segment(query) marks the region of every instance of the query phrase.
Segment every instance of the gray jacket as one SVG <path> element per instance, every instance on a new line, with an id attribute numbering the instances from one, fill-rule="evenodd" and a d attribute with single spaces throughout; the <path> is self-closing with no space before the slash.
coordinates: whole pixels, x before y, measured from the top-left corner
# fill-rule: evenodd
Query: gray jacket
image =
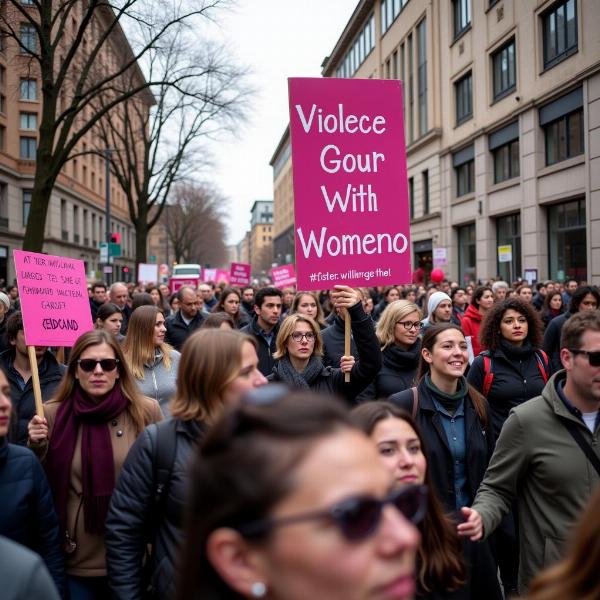
<path id="1" fill-rule="evenodd" d="M 600 482 L 600 477 L 585 455 L 561 421 L 567 419 L 576 423 L 585 439 L 600 458 L 600 425 L 593 434 L 580 419 L 569 411 L 556 390 L 556 384 L 566 378 L 566 371 L 559 371 L 548 382 L 540 395 L 512 409 L 502 429 L 489 465 L 472 507 L 482 516 L 485 537 L 490 535 L 510 509 L 512 499 L 518 499 L 520 557 L 519 574 L 519 593 L 524 594 L 531 579 L 544 568 L 562 557 L 565 543 L 574 525 Z"/>
<path id="2" fill-rule="evenodd" d="M 144 364 L 144 380 L 136 380 L 138 387 L 143 395 L 156 400 L 159 404 L 163 414 L 166 418 L 170 416 L 168 404 L 176 390 L 177 376 L 180 358 L 180 353 L 173 349 L 170 355 L 171 362 L 169 370 L 165 367 L 163 352 L 157 351 L 153 364 Z"/>

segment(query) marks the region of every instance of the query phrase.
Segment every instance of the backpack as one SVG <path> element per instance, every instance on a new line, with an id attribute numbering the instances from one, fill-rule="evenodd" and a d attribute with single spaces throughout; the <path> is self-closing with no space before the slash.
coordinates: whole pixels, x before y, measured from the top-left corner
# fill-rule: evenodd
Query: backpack
<path id="1" fill-rule="evenodd" d="M 481 353 L 483 359 L 484 371 L 484 377 L 482 391 L 482 396 L 487 397 L 492 385 L 494 376 L 493 369 L 493 362 L 489 351 L 485 351 Z M 547 354 L 542 349 L 536 349 L 535 354 L 538 368 L 546 384 L 550 376 L 549 361 Z"/>

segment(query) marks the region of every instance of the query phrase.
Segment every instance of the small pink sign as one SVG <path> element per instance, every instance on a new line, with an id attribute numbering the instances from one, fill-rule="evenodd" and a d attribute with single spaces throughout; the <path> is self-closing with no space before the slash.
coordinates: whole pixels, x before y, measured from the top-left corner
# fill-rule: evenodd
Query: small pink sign
<path id="1" fill-rule="evenodd" d="M 292 264 L 272 268 L 271 275 L 273 281 L 273 285 L 278 288 L 282 288 L 292 286 L 296 284 L 297 280 L 295 273 L 294 265 Z"/>
<path id="2" fill-rule="evenodd" d="M 215 282 L 218 284 L 222 282 L 229 284 L 230 280 L 230 272 L 224 269 L 216 269 L 216 275 Z"/>
<path id="3" fill-rule="evenodd" d="M 402 83 L 396 80 L 345 79 L 333 78 L 290 78 L 289 94 L 294 196 L 296 261 L 299 289 L 324 289 L 336 284 L 345 284 L 353 287 L 410 283 L 410 226 L 407 185 L 406 156 L 402 115 Z"/>
<path id="4" fill-rule="evenodd" d="M 72 347 L 79 336 L 93 328 L 84 264 L 82 260 L 15 250 L 14 257 L 23 321 L 26 345 Z"/>
<path id="5" fill-rule="evenodd" d="M 231 263 L 230 274 L 229 282 L 233 285 L 249 285 L 251 277 L 251 265 L 243 263 L 233 262 L 235 263 Z"/>

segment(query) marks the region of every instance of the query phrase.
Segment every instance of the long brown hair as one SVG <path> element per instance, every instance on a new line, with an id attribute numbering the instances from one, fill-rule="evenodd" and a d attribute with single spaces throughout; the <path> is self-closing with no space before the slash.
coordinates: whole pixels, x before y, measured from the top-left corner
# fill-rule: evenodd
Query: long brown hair
<path id="1" fill-rule="evenodd" d="M 150 414 L 148 410 L 148 406 L 144 401 L 144 397 L 140 393 L 126 362 L 120 346 L 113 335 L 102 329 L 95 329 L 80 336 L 71 350 L 67 370 L 54 396 L 53 401 L 62 402 L 71 396 L 78 382 L 75 376 L 81 354 L 88 348 L 104 344 L 110 346 L 118 360 L 119 377 L 115 384 L 120 386 L 123 394 L 129 401 L 127 410 L 134 424 L 138 435 L 150 421 Z"/>
<path id="2" fill-rule="evenodd" d="M 600 563 L 600 489 L 598 489 L 592 498 L 578 525 L 575 530 L 565 559 L 541 574 L 531 583 L 529 600 L 600 600 L 600 587 L 598 583 L 598 567 Z"/>
<path id="3" fill-rule="evenodd" d="M 316 293 L 311 291 L 300 291 L 296 293 L 296 294 L 292 302 L 291 309 L 289 315 L 293 314 L 298 313 L 298 308 L 303 296 L 310 296 L 315 301 L 317 309 L 317 315 L 314 320 L 322 327 L 326 326 L 326 324 L 322 306 Z"/>
<path id="4" fill-rule="evenodd" d="M 423 350 L 427 350 L 431 353 L 439 335 L 445 331 L 450 330 L 457 330 L 464 338 L 464 334 L 458 325 L 450 323 L 434 324 L 426 330 L 422 338 L 421 351 L 421 355 L 415 381 L 420 382 L 426 375 L 430 374 L 431 370 L 430 364 L 423 358 Z M 487 401 L 484 396 L 477 391 L 474 387 L 466 383 L 469 397 L 472 403 L 478 417 L 483 426 L 487 428 L 488 422 Z"/>
<path id="5" fill-rule="evenodd" d="M 441 504 L 435 493 L 429 469 L 425 470 L 425 482 L 429 491 L 427 499 L 428 504 L 426 514 L 420 527 L 422 537 L 418 552 L 419 563 L 418 572 L 418 583 L 423 591 L 428 592 L 443 586 L 445 592 L 457 591 L 466 582 L 466 570 L 463 558 L 462 544 L 456 530 L 455 525 L 445 513 Z M 377 424 L 385 419 L 398 419 L 404 421 L 413 429 L 419 440 L 423 454 L 427 456 L 425 441 L 418 426 L 409 413 L 389 401 L 374 401 L 361 404 L 350 412 L 354 423 L 370 437 Z"/>

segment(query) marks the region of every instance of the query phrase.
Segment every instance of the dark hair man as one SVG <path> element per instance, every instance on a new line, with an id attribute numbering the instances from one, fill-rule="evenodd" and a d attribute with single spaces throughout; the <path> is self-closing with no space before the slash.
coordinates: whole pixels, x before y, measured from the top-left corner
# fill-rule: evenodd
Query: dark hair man
<path id="1" fill-rule="evenodd" d="M 200 328 L 205 319 L 205 317 L 201 310 L 201 303 L 197 296 L 196 291 L 192 286 L 182 286 L 178 291 L 176 295 L 180 303 L 178 311 L 166 319 L 165 324 L 167 330 L 165 338 L 165 341 L 180 351 L 184 343 L 193 332 Z"/>
<path id="2" fill-rule="evenodd" d="M 107 287 L 105 283 L 100 281 L 98 282 L 94 282 L 91 287 L 91 291 L 90 306 L 92 318 L 92 322 L 95 323 L 97 318 L 97 312 L 100 307 L 107 301 Z"/>

